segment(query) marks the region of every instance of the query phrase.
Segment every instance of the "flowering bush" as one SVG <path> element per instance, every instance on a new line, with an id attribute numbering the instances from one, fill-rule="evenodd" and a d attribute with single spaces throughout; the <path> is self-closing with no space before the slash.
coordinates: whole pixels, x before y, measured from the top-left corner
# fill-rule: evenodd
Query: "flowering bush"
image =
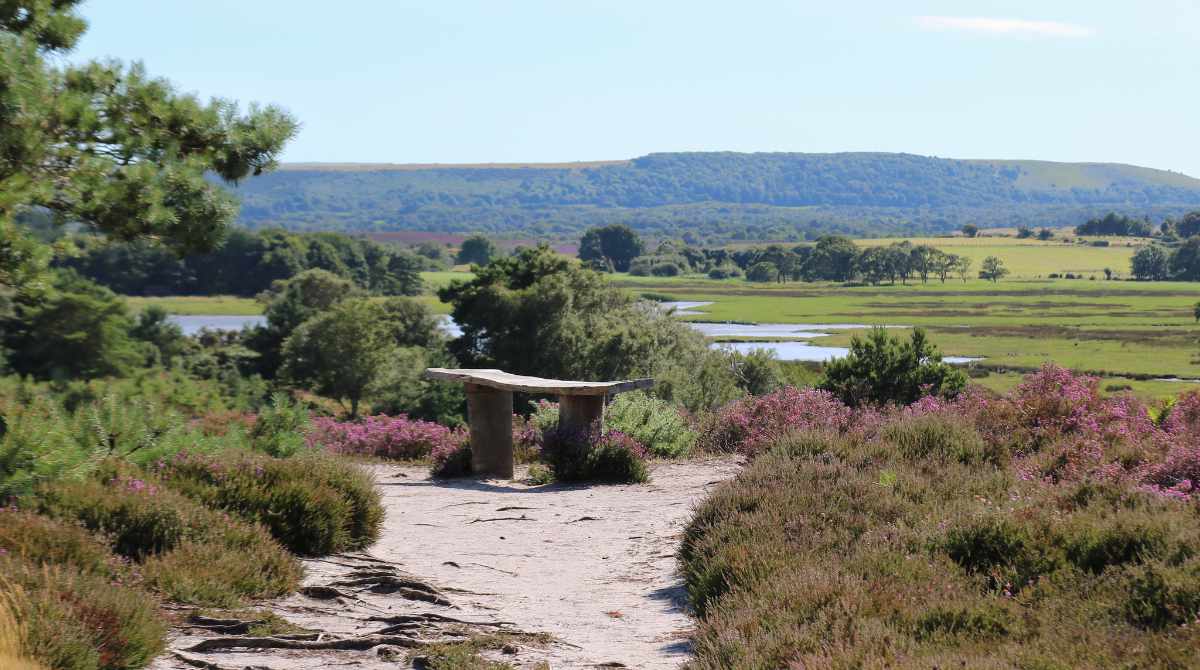
<path id="1" fill-rule="evenodd" d="M 646 449 L 631 437 L 617 430 L 601 431 L 597 425 L 585 430 L 558 428 L 547 431 L 544 435 L 542 452 L 543 458 L 551 468 L 555 479 L 562 481 L 592 481 L 616 483 L 632 483 L 649 481 L 649 474 L 645 463 Z"/>
<path id="2" fill-rule="evenodd" d="M 710 451 L 756 454 L 782 435 L 790 431 L 817 430 L 844 432 L 850 428 L 856 413 L 827 391 L 786 387 L 768 395 L 744 398 L 715 413 L 702 425 L 699 441 L 701 447 Z"/>
<path id="3" fill-rule="evenodd" d="M 433 422 L 409 419 L 405 414 L 393 417 L 383 416 L 366 417 L 361 422 L 341 422 L 328 418 L 313 419 L 313 428 L 307 438 L 310 447 L 318 448 L 323 447 L 332 453 L 371 456 L 400 460 L 426 458 L 435 450 L 458 446 L 463 439 L 461 430 L 454 430 Z"/>

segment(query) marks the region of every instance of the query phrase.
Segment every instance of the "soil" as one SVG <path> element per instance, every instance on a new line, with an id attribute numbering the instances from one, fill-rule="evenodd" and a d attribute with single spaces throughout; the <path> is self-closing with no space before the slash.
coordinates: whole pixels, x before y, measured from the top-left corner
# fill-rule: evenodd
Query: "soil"
<path id="1" fill-rule="evenodd" d="M 223 624 L 200 620 L 180 625 L 170 643 L 170 650 L 150 666 L 158 670 L 201 667 L 213 669 L 257 667 L 284 670 L 349 664 L 362 669 L 409 667 L 408 655 L 420 655 L 423 643 L 501 632 L 510 643 L 483 655 L 524 669 L 548 663 L 551 668 L 623 667 L 649 669 L 677 668 L 688 659 L 692 624 L 675 557 L 681 535 L 693 509 L 711 487 L 735 474 L 739 465 L 727 459 L 654 464 L 649 484 L 595 486 L 533 485 L 516 480 L 430 480 L 424 467 L 372 465 L 388 513 L 380 540 L 366 552 L 305 560 L 305 590 L 286 599 L 261 605 L 309 632 L 267 638 L 219 633 Z"/>

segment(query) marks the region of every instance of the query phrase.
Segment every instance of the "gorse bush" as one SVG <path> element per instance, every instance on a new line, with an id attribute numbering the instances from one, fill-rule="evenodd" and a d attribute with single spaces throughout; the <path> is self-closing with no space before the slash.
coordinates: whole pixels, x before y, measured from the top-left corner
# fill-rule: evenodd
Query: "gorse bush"
<path id="1" fill-rule="evenodd" d="M 848 408 L 825 397 L 793 393 L 734 406 L 704 434 L 725 448 L 760 455 L 736 479 L 719 486 L 696 512 L 679 553 L 689 595 L 700 616 L 692 668 L 867 667 L 1189 667 L 1194 661 L 1200 603 L 1200 516 L 1191 487 L 1200 397 L 1184 396 L 1155 423 L 1146 408 L 1128 397 L 1101 398 L 1095 380 L 1048 366 L 1002 398 L 967 393 L 951 401 L 929 396 L 903 409 Z"/>
<path id="2" fill-rule="evenodd" d="M 383 519 L 380 497 L 369 474 L 349 463 L 318 454 L 310 454 L 288 459 L 276 459 L 247 452 L 213 456 L 193 455 L 183 452 L 156 465 L 157 474 L 167 486 L 202 504 L 264 525 L 276 539 L 293 552 L 304 555 L 322 555 L 366 547 L 377 538 Z"/>
<path id="3" fill-rule="evenodd" d="M 633 392 L 617 396 L 604 412 L 606 425 L 634 439 L 652 455 L 667 458 L 679 457 L 688 454 L 694 446 L 697 434 L 691 428 L 687 419 L 676 407 L 662 400 L 641 392 Z"/>

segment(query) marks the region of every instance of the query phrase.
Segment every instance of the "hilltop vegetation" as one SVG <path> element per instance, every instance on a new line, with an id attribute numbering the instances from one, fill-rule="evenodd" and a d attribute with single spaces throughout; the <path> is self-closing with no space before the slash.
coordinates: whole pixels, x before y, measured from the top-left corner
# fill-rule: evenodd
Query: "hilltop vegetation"
<path id="1" fill-rule="evenodd" d="M 803 154 L 791 153 L 661 153 L 613 163 L 513 166 L 325 166 L 310 164 L 292 166 L 241 185 L 242 223 L 251 227 L 282 226 L 292 229 L 370 231 L 413 229 L 449 232 L 530 233 L 573 237 L 590 224 L 625 223 L 646 234 L 677 236 L 687 233 L 712 241 L 730 239 L 805 239 L 832 232 L 866 235 L 947 232 L 969 221 L 985 225 L 1075 225 L 1113 209 L 1166 217 L 1200 203 L 1200 181 L 1175 173 L 1125 165 L 1056 163 L 1035 161 L 970 161 L 884 153 Z"/>

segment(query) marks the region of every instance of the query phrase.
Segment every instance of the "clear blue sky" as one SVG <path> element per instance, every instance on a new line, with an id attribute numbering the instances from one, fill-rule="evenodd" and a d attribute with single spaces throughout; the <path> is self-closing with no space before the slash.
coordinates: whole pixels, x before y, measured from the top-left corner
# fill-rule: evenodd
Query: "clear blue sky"
<path id="1" fill-rule="evenodd" d="M 92 26 L 73 59 L 108 57 L 144 61 L 151 73 L 172 79 L 182 91 L 283 105 L 299 118 L 304 127 L 284 158 L 293 161 L 420 162 L 557 161 L 627 158 L 657 151 L 702 150 L 771 151 L 899 151 L 948 157 L 1128 162 L 1200 175 L 1200 3 L 1195 0 L 828 1 L 684 0 L 374 0 L 91 0 L 83 9 Z"/>

